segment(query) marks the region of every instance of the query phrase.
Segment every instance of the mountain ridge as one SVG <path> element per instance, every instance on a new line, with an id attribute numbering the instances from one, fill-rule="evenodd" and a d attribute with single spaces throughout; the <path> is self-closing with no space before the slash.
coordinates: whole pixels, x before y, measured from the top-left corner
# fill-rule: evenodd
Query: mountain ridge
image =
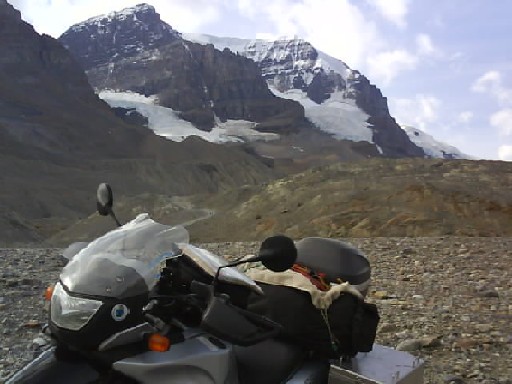
<path id="1" fill-rule="evenodd" d="M 346 63 L 314 48 L 309 42 L 299 38 L 290 39 L 285 37 L 275 41 L 259 39 L 248 39 L 228 37 L 221 37 L 198 33 L 181 33 L 184 38 L 204 44 L 212 44 L 219 50 L 228 49 L 250 58 L 262 64 L 263 76 L 275 84 L 276 94 L 282 97 L 298 99 L 297 93 L 292 90 L 305 90 L 311 100 L 318 104 L 329 98 L 329 86 L 333 97 L 332 90 L 346 82 L 347 87 L 342 91 L 343 99 L 354 100 L 359 107 L 370 116 L 369 123 L 380 124 L 397 132 L 398 125 L 390 115 L 387 103 L 387 98 L 383 96 L 380 90 L 358 71 L 350 69 Z M 422 141 L 416 140 L 412 133 L 400 127 L 407 135 L 411 142 L 423 149 L 426 157 L 445 158 L 463 158 L 472 159 L 467 155 L 463 154 L 455 147 L 439 142 L 432 138 Z M 282 64 L 288 73 L 284 75 L 272 65 L 277 60 L 272 60 L 272 46 L 286 44 L 294 46 L 306 45 L 306 55 L 298 56 L 293 52 L 286 54 L 281 52 L 277 62 Z M 332 129 L 325 123 L 322 129 L 335 135 L 355 141 L 364 140 L 368 141 L 374 139 L 363 133 L 349 134 L 344 130 L 338 128 Z M 329 85 L 325 86 L 319 85 L 322 81 L 318 79 L 316 83 L 313 82 L 315 74 L 321 73 L 323 70 L 329 79 L 330 72 L 341 76 L 341 81 L 331 74 L 331 79 L 323 80 Z M 377 136 L 376 145 L 380 140 L 389 141 L 387 137 L 382 137 L 381 130 L 373 133 Z M 403 146 L 404 136 L 401 131 L 400 134 L 392 136 L 394 140 L 398 140 Z M 281 58 L 288 55 L 294 58 L 286 62 Z M 314 116 L 309 116 L 314 122 Z M 415 127 L 416 132 L 422 132 Z M 296 79 L 297 74 L 301 77 Z M 439 150 L 443 148 L 445 152 Z"/>
<path id="2" fill-rule="evenodd" d="M 267 124 L 267 130 L 292 129 L 303 122 L 303 112 L 300 104 L 276 97 L 269 91 L 254 62 L 239 56 L 183 40 L 163 21 L 153 7 L 140 5 L 103 16 L 99 16 L 71 27 L 58 38 L 84 66 L 90 82 L 97 90 L 113 89 L 138 93 L 146 96 L 155 95 L 160 105 L 178 111 L 181 118 L 194 124 L 197 128 L 207 131 L 212 129 L 216 118 L 225 121 L 229 119 L 243 119 L 257 122 L 264 127 L 267 120 L 272 120 L 272 124 Z M 159 34 L 154 30 L 167 32 Z"/>
<path id="3" fill-rule="evenodd" d="M 435 159 L 396 159 L 374 158 L 355 162 L 342 162 L 315 168 L 283 178 L 256 185 L 247 185 L 209 195 L 182 196 L 180 205 L 175 201 L 165 204 L 147 204 L 155 200 L 143 195 L 119 201 L 118 209 L 122 218 L 129 219 L 136 213 L 147 212 L 155 219 L 172 225 L 197 217 L 197 213 L 206 211 L 215 213 L 188 227 L 193 242 L 206 242 L 260 241 L 269 236 L 279 233 L 298 239 L 309 236 L 344 238 L 463 236 L 478 237 L 512 236 L 512 162 Z M 89 240 L 102 233 L 111 223 L 94 214 L 50 239 L 50 244 L 59 245 L 74 239 Z M 173 206 L 175 211 L 171 216 L 165 211 Z"/>
<path id="4" fill-rule="evenodd" d="M 328 55 L 319 52 L 303 40 L 269 42 L 257 41 L 242 54 L 223 49 L 218 51 L 212 44 L 197 44 L 173 35 L 174 41 L 154 40 L 145 45 L 138 44 L 136 54 L 120 48 L 122 35 L 132 47 L 134 41 L 148 41 L 148 36 L 144 34 L 138 37 L 142 30 L 173 29 L 161 19 L 154 7 L 141 5 L 92 19 L 91 23 L 83 22 L 69 28 L 59 39 L 86 68 L 89 80 L 98 91 L 110 89 L 135 92 L 146 96 L 155 95 L 159 105 L 172 108 L 185 120 L 206 131 L 211 130 L 217 117 L 223 122 L 229 119 L 241 119 L 256 122 L 255 130 L 286 134 L 303 129 L 311 129 L 305 120 L 312 121 L 319 129 L 349 114 L 370 115 L 357 118 L 357 130 L 368 129 L 365 139 L 387 157 L 424 156 L 423 150 L 415 145 L 389 114 L 386 100 L 378 89 L 357 71 L 351 70 L 339 60 L 332 67 L 338 69 L 345 68 L 343 75 L 331 70 L 327 72 L 320 66 L 315 66 L 315 62 L 329 59 Z M 291 89 L 303 91 L 309 100 L 318 105 L 330 101 L 326 107 L 322 106 L 321 119 L 327 122 L 304 118 L 305 104 L 283 93 Z M 334 104 L 329 99 L 334 93 L 345 100 L 345 107 L 335 100 Z M 144 19 L 148 27 L 138 28 L 139 19 Z M 98 47 L 96 35 L 100 34 L 104 44 Z M 93 67 L 87 67 L 91 59 L 98 63 Z M 194 76 L 186 69 L 193 68 Z M 142 10 L 145 14 L 144 18 L 139 15 Z M 238 67 L 234 68 L 231 63 L 236 62 Z M 94 59 L 89 58 L 91 54 L 96 55 Z M 250 62 L 242 59 L 249 58 Z M 127 17 L 131 13 L 135 16 Z M 188 78 L 186 82 L 180 80 Z"/>

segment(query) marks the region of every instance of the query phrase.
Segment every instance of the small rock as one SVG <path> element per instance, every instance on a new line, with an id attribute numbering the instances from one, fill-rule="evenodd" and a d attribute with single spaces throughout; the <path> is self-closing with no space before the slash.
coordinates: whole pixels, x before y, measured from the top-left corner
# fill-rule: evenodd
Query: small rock
<path id="1" fill-rule="evenodd" d="M 373 296 L 377 299 L 385 299 L 390 297 L 387 291 L 377 291 L 373 293 Z"/>
<path id="2" fill-rule="evenodd" d="M 449 384 L 464 384 L 464 380 L 458 376 L 450 375 L 448 375 L 443 378 L 443 382 Z"/>
<path id="3" fill-rule="evenodd" d="M 380 327 L 379 328 L 378 333 L 384 333 L 393 332 L 397 330 L 397 328 L 396 324 L 390 323 L 382 323 Z"/>
<path id="4" fill-rule="evenodd" d="M 40 321 L 33 319 L 31 320 L 30 320 L 24 324 L 23 323 L 23 327 L 30 328 L 35 328 L 40 326 L 43 324 Z"/>
<path id="5" fill-rule="evenodd" d="M 477 330 L 483 333 L 487 333 L 491 331 L 492 330 L 492 326 L 489 324 L 478 324 L 475 326 Z"/>
<path id="6" fill-rule="evenodd" d="M 394 335 L 398 338 L 406 338 L 410 337 L 410 336 L 409 332 L 405 331 L 401 331 L 403 332 L 399 332 Z"/>
<path id="7" fill-rule="evenodd" d="M 41 337 L 36 337 L 38 338 L 33 339 L 32 343 L 37 347 L 42 347 L 48 344 L 48 341 Z"/>
<path id="8" fill-rule="evenodd" d="M 423 347 L 432 348 L 436 347 L 441 346 L 441 336 L 428 336 L 430 337 L 425 337 L 421 339 L 420 339 L 422 348 Z"/>
<path id="9" fill-rule="evenodd" d="M 472 372 L 467 375 L 468 378 L 477 378 L 481 376 L 481 373 L 477 370 L 476 370 Z"/>
<path id="10" fill-rule="evenodd" d="M 421 350 L 422 344 L 421 340 L 417 339 L 409 339 L 401 342 L 396 346 L 396 350 L 409 352 Z"/>
<path id="11" fill-rule="evenodd" d="M 454 343 L 454 346 L 463 349 L 467 349 L 475 347 L 477 344 L 478 346 L 478 341 L 477 341 L 473 339 L 465 338 L 461 338 Z"/>
<path id="12" fill-rule="evenodd" d="M 415 253 L 415 250 L 413 248 L 407 247 L 401 250 L 401 255 L 408 256 L 406 255 L 411 255 Z"/>

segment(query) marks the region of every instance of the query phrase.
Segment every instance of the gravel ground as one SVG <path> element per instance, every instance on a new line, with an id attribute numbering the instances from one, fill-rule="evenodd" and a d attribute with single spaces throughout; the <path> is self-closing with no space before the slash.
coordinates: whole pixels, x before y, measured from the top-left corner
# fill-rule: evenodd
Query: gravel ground
<path id="1" fill-rule="evenodd" d="M 512 383 L 512 238 L 447 238 L 364 238 L 347 240 L 368 254 L 373 267 L 373 281 L 368 301 L 377 303 L 382 317 L 377 341 L 382 344 L 408 351 L 423 358 L 426 363 L 425 383 Z M 0 335 L 0 383 L 46 347 L 46 341 L 39 332 L 46 319 L 42 294 L 48 284 L 56 281 L 63 262 L 58 249 L 0 249 Z M 225 243 L 202 245 L 220 254 L 236 257 L 256 252 L 258 243 Z"/>

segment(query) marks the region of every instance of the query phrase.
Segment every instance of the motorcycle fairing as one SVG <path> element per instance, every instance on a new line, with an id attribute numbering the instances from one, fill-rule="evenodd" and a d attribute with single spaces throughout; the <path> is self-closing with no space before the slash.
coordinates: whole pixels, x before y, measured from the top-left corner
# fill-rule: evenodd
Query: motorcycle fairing
<path id="1" fill-rule="evenodd" d="M 45 351 L 35 359 L 9 379 L 5 384 L 36 384 L 41 383 L 64 384 L 72 383 L 79 384 L 85 384 L 94 383 L 100 377 L 98 372 L 89 364 L 85 360 L 65 361 L 57 359 L 55 352 L 55 346 L 49 350 Z"/>
<path id="2" fill-rule="evenodd" d="M 180 226 L 172 227 L 155 222 L 146 214 L 140 214 L 133 220 L 95 240 L 79 251 L 64 268 L 60 276 L 61 281 L 70 292 L 92 297 L 123 298 L 146 293 L 156 285 L 160 276 L 161 264 L 166 259 L 179 256 L 181 252 L 176 243 L 188 243 L 189 235 L 186 229 Z"/>
<path id="3" fill-rule="evenodd" d="M 219 344 L 216 340 L 210 341 L 208 335 L 187 339 L 185 342 L 173 345 L 167 352 L 147 352 L 115 362 L 112 366 L 113 369 L 127 376 L 145 383 L 159 384 L 171 383 L 209 384 L 213 383 L 238 384 L 238 378 L 233 350 L 230 344 Z"/>

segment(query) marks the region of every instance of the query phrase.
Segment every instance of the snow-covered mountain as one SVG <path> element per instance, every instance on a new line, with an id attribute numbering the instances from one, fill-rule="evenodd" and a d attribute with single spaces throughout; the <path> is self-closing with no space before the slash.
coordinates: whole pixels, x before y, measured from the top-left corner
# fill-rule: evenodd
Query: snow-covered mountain
<path id="1" fill-rule="evenodd" d="M 437 140 L 432 136 L 419 129 L 409 126 L 402 126 L 402 127 L 408 135 L 411 140 L 417 145 L 423 148 L 427 157 L 451 159 L 472 159 L 472 157 L 463 153 L 455 147 Z"/>
<path id="2" fill-rule="evenodd" d="M 154 105 L 171 109 L 178 118 L 192 124 L 201 131 L 209 132 L 216 127 L 217 121 L 224 123 L 229 120 L 243 120 L 257 123 L 259 131 L 268 132 L 298 130 L 305 121 L 302 107 L 294 101 L 275 97 L 270 91 L 255 62 L 228 51 L 222 52 L 207 46 L 186 41 L 164 21 L 151 5 L 141 4 L 136 6 L 87 20 L 69 28 L 59 39 L 72 53 L 86 71 L 89 81 L 98 93 L 111 90 L 121 92 L 121 99 L 126 92 L 136 93 L 150 99 Z M 181 135 L 169 135 L 168 138 L 175 139 Z M 115 96 L 110 91 L 110 100 Z"/>
<path id="3" fill-rule="evenodd" d="M 365 141 L 373 143 L 373 136 L 372 125 L 367 122 L 370 115 L 356 105 L 357 90 L 351 86 L 357 83 L 360 76 L 358 72 L 350 69 L 345 63 L 317 50 L 309 43 L 301 39 L 284 39 L 275 41 L 257 40 L 248 40 L 233 38 L 221 38 L 209 35 L 191 34 L 183 34 L 183 38 L 203 44 L 213 44 L 218 50 L 228 49 L 251 59 L 258 63 L 271 91 L 278 97 L 290 99 L 297 101 L 304 107 L 306 116 L 315 126 L 339 139 L 344 139 L 354 141 Z M 387 107 L 383 106 L 383 111 L 387 111 Z"/>
<path id="4" fill-rule="evenodd" d="M 87 20 L 71 27 L 59 39 L 75 56 L 85 69 L 90 82 L 102 98 L 116 108 L 123 107 L 144 116 L 150 128 L 169 139 L 178 141 L 189 135 L 198 135 L 210 141 L 222 142 L 231 141 L 272 140 L 286 135 L 316 128 L 327 133 L 335 139 L 369 143 L 375 152 L 387 157 L 424 157 L 426 152 L 409 137 L 390 115 L 386 99 L 378 88 L 359 72 L 350 68 L 343 62 L 315 49 L 310 43 L 300 39 L 284 39 L 269 41 L 182 34 L 161 20 L 154 7 L 146 3 Z"/>
<path id="5" fill-rule="evenodd" d="M 186 138 L 190 136 L 197 136 L 207 141 L 215 143 L 238 142 L 249 142 L 257 140 L 264 141 L 269 141 L 278 139 L 279 135 L 274 133 L 266 132 L 260 132 L 254 129 L 257 123 L 243 120 L 228 120 L 221 122 L 217 117 L 214 127 L 209 131 L 199 129 L 191 123 L 180 118 L 178 113 L 171 108 L 160 106 L 157 102 L 154 97 L 147 97 L 137 93 L 107 90 L 99 92 L 99 97 L 105 101 L 113 108 L 120 108 L 124 110 L 129 114 L 134 113 L 138 113 L 146 118 L 148 127 L 153 130 L 156 134 L 176 142 L 181 142 Z"/>
<path id="6" fill-rule="evenodd" d="M 88 69 L 106 61 L 113 62 L 117 58 L 136 55 L 141 52 L 163 45 L 171 43 L 180 38 L 180 34 L 165 22 L 156 23 L 152 22 L 154 8 L 147 4 L 140 4 L 135 6 L 107 14 L 94 17 L 74 25 L 62 36 L 65 42 L 67 36 L 82 36 L 86 35 L 90 37 L 90 43 L 78 44 L 73 45 L 74 55 L 79 57 L 83 68 Z M 126 29 L 126 25 L 131 26 Z"/>
<path id="7" fill-rule="evenodd" d="M 259 64 L 271 90 L 278 96 L 295 100 L 303 105 L 306 117 L 318 127 L 340 139 L 374 142 L 374 128 L 367 120 L 373 116 L 389 116 L 386 100 L 375 87 L 371 86 L 366 78 L 357 71 L 351 69 L 342 61 L 317 50 L 309 43 L 301 39 L 283 39 L 275 41 L 255 40 L 215 36 L 203 34 L 181 34 L 185 39 L 203 44 L 212 44 L 219 50 L 227 49 L 250 58 Z M 436 140 L 431 136 L 413 127 L 401 127 L 407 134 L 410 140 L 425 152 L 425 157 L 446 158 L 471 158 L 454 147 Z"/>

